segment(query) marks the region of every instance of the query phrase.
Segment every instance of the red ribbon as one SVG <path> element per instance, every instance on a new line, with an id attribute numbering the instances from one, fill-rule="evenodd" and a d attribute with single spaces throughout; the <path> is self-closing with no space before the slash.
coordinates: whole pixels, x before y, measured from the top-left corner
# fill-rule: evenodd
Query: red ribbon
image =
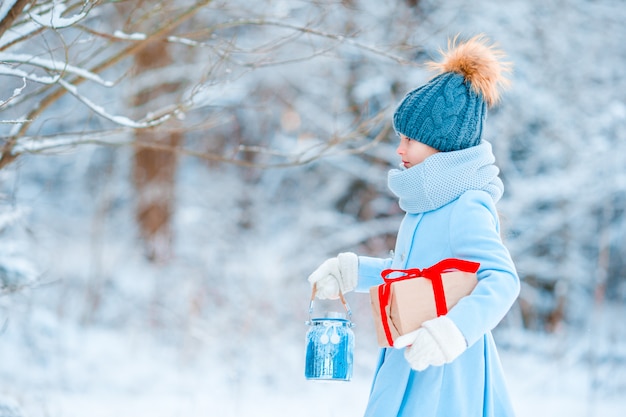
<path id="1" fill-rule="evenodd" d="M 452 258 L 448 258 L 443 260 L 432 266 L 421 270 L 417 268 L 404 270 L 388 269 L 383 270 L 381 274 L 385 284 L 379 285 L 378 290 L 381 318 L 386 337 L 389 345 L 393 347 L 393 341 L 388 321 L 388 316 L 386 310 L 391 294 L 391 284 L 408 279 L 419 278 L 425 278 L 430 280 L 433 287 L 437 316 L 445 315 L 448 312 L 442 278 L 441 274 L 453 270 L 458 270 L 463 272 L 474 273 L 477 271 L 480 265 L 479 263 Z M 387 276 L 393 273 L 404 273 L 404 275 L 393 278 Z"/>

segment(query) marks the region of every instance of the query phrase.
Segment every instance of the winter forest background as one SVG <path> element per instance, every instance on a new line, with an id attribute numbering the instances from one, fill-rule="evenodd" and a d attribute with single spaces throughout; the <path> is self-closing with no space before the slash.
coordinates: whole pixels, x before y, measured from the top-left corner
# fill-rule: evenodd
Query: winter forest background
<path id="1" fill-rule="evenodd" d="M 367 295 L 348 294 L 356 324 L 355 376 L 350 383 L 320 384 L 303 380 L 304 340 L 310 290 L 305 278 L 319 263 L 343 250 L 384 257 L 392 247 L 402 214 L 386 186 L 386 172 L 398 163 L 390 119 L 403 94 L 429 78 L 421 65 L 453 36 L 485 33 L 505 50 L 514 66 L 512 87 L 488 119 L 486 137 L 493 145 L 506 189 L 499 207 L 505 238 L 523 281 L 520 299 L 494 332 L 519 416 L 623 416 L 626 412 L 626 163 L 626 29 L 626 8 L 621 0 L 525 0 L 487 1 L 377 0 L 63 1 L 2 0 L 0 14 L 0 416 L 333 416 L 361 416 L 365 406 L 377 352 Z"/>

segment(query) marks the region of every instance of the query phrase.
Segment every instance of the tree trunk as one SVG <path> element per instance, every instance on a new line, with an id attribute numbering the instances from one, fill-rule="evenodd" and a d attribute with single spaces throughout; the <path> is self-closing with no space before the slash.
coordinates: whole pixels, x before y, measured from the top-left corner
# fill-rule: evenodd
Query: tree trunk
<path id="1" fill-rule="evenodd" d="M 178 132 L 171 132 L 156 128 L 148 130 L 137 130 L 135 136 L 136 144 L 135 148 L 133 170 L 133 179 L 137 197 L 136 217 L 145 246 L 147 258 L 158 263 L 166 262 L 172 254 L 172 242 L 173 234 L 171 224 L 174 204 L 175 186 L 174 182 L 177 165 L 177 156 L 175 152 L 154 149 L 141 144 L 152 144 L 175 148 L 182 142 L 182 134 Z M 166 43 L 157 40 L 135 56 L 136 74 L 138 74 L 168 65 L 172 62 Z M 143 107 L 162 96 L 176 91 L 179 85 L 163 83 L 147 91 L 138 91 L 133 99 L 133 106 L 138 107 Z"/>

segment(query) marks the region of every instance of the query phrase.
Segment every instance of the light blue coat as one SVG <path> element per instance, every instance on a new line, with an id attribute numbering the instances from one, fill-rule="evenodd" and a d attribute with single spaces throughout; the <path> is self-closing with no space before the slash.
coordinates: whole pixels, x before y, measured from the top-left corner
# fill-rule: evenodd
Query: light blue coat
<path id="1" fill-rule="evenodd" d="M 372 286 L 382 284 L 381 271 L 386 268 L 401 269 L 428 267 L 446 258 L 457 258 L 480 263 L 477 286 L 469 296 L 463 298 L 448 312 L 448 316 L 458 327 L 468 343 L 468 349 L 452 363 L 441 366 L 432 366 L 421 372 L 412 370 L 404 357 L 404 349 L 382 349 L 376 370 L 365 417 L 509 417 L 514 415 L 509 398 L 502 369 L 491 332 L 511 307 L 519 292 L 519 280 L 512 260 L 500 237 L 500 227 L 493 197 L 484 190 L 469 190 L 435 210 L 405 215 L 399 230 L 393 258 L 384 259 L 360 256 L 359 261 L 359 283 L 357 291 L 366 292 Z"/>

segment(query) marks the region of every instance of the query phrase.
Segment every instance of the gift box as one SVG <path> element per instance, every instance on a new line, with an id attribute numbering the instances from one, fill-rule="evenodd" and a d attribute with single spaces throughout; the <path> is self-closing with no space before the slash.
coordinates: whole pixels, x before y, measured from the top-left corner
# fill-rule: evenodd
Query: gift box
<path id="1" fill-rule="evenodd" d="M 444 260 L 429 268 L 400 270 L 386 269 L 381 274 L 385 283 L 370 288 L 370 296 L 378 343 L 382 347 L 391 347 L 397 337 L 418 329 L 424 321 L 432 319 L 445 314 L 463 297 L 469 295 L 477 284 L 476 270 L 480 267 L 478 263 L 451 258 Z"/>

